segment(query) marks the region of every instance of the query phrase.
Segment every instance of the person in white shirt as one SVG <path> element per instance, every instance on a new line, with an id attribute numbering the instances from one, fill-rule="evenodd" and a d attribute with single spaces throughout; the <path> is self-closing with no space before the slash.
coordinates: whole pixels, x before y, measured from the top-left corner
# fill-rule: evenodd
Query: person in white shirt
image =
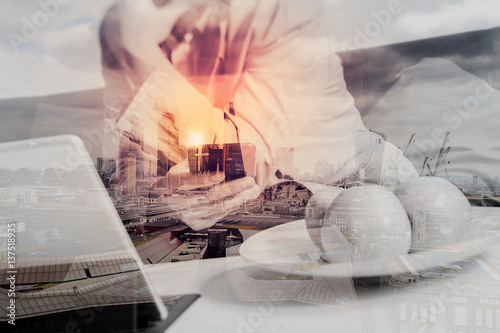
<path id="1" fill-rule="evenodd" d="M 346 87 L 340 58 L 333 52 L 326 13 L 321 1 L 299 0 L 260 0 L 242 1 L 220 0 L 170 0 L 158 5 L 150 1 L 122 0 L 117 2 L 106 14 L 100 30 L 104 76 L 106 83 L 105 101 L 107 106 L 106 119 L 114 126 L 105 145 L 109 156 L 119 157 L 120 149 L 140 151 L 155 161 L 158 150 L 167 161 L 168 171 L 162 186 L 192 184 L 185 189 L 217 184 L 212 193 L 215 199 L 228 198 L 212 218 L 199 219 L 186 217 L 184 221 L 196 230 L 210 226 L 225 213 L 244 200 L 256 197 L 264 187 L 276 180 L 275 173 L 300 181 L 303 174 L 313 175 L 316 162 L 323 161 L 332 166 L 332 172 L 317 181 L 323 184 L 336 184 L 359 178 L 362 182 L 393 183 L 419 175 L 398 149 L 366 129 Z M 187 150 L 193 145 L 231 142 L 250 143 L 255 147 L 255 166 L 251 177 L 225 182 L 222 174 L 208 179 L 189 173 Z M 282 161 L 272 160 L 278 149 L 288 149 L 293 166 L 292 170 Z M 164 116 L 170 120 L 169 134 L 161 136 L 158 124 Z M 139 143 L 131 134 L 138 127 L 144 129 L 143 143 Z M 236 112 L 230 112 L 230 104 Z"/>

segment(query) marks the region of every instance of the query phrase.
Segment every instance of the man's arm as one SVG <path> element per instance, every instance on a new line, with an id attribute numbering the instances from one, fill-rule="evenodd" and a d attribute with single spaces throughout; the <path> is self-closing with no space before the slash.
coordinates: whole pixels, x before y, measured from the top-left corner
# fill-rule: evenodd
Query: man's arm
<path id="1" fill-rule="evenodd" d="M 256 12 L 249 25 L 247 33 L 253 35 L 249 44 L 243 71 L 233 98 L 235 105 L 246 122 L 253 125 L 265 139 L 274 155 L 275 148 L 289 147 L 294 149 L 294 166 L 298 167 L 301 173 L 308 172 L 313 173 L 316 162 L 323 159 L 337 168 L 353 160 L 353 137 L 356 132 L 366 131 L 352 97 L 347 90 L 339 57 L 333 53 L 322 1 L 302 1 L 261 1 L 256 8 Z"/>

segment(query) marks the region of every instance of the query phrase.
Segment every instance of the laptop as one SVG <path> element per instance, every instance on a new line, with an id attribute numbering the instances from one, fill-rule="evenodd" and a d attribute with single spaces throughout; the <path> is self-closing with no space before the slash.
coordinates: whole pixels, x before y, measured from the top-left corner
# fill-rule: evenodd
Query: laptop
<path id="1" fill-rule="evenodd" d="M 125 332 L 145 331 L 163 332 L 199 295 L 188 295 L 161 299 L 153 289 L 145 269 L 101 180 L 83 143 L 78 137 L 66 135 L 39 139 L 0 144 L 0 325 L 14 331 L 45 332 L 74 332 L 78 331 Z"/>

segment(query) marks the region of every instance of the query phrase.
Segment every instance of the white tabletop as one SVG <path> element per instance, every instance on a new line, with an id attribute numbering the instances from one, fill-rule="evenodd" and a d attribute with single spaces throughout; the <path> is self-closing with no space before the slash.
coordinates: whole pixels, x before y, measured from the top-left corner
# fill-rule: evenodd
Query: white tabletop
<path id="1" fill-rule="evenodd" d="M 151 279 L 159 294 L 164 296 L 176 294 L 197 293 L 201 295 L 173 324 L 167 332 L 306 332 L 402 332 L 435 332 L 477 330 L 500 331 L 500 264 L 491 253 L 471 259 L 460 259 L 456 265 L 450 264 L 432 273 L 432 269 L 427 269 L 426 277 L 402 287 L 358 287 L 356 291 L 355 302 L 348 306 L 335 302 L 323 301 L 321 305 L 297 301 L 286 301 L 277 299 L 276 295 L 283 296 L 283 288 L 291 289 L 300 285 L 315 284 L 326 286 L 320 293 L 339 282 L 339 277 L 326 278 L 321 276 L 305 281 L 264 281 L 268 287 L 269 301 L 244 301 L 235 296 L 241 294 L 242 285 L 234 284 L 234 257 L 203 260 L 192 262 L 157 265 L 149 269 Z M 476 208 L 473 212 L 483 217 L 491 216 L 495 209 L 487 208 Z M 263 288 L 256 278 L 250 288 Z M 358 286 L 364 281 L 358 281 Z"/>

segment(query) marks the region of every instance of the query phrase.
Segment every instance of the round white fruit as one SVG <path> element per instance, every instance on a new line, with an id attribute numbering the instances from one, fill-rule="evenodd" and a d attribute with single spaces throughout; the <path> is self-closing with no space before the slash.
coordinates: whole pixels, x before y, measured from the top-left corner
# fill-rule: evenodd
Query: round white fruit
<path id="1" fill-rule="evenodd" d="M 321 227 L 324 219 L 326 215 L 331 204 L 344 189 L 339 187 L 330 186 L 316 192 L 309 200 L 306 208 L 305 217 L 306 224 L 308 228 L 317 228 Z"/>
<path id="2" fill-rule="evenodd" d="M 394 193 L 399 199 L 409 215 L 412 227 L 412 243 L 417 247 L 439 246 L 448 243 L 454 243 L 463 240 L 466 235 L 467 223 L 471 215 L 471 210 L 469 202 L 459 189 L 451 183 L 443 179 L 432 177 L 420 177 L 420 178 L 412 180 L 399 184 Z"/>
<path id="3" fill-rule="evenodd" d="M 367 185 L 358 187 L 353 187 L 343 191 L 333 201 L 323 222 L 323 228 L 328 228 L 334 226 L 344 235 L 351 245 L 351 258 L 355 260 L 363 260 L 379 257 L 381 253 L 407 254 L 411 244 L 411 226 L 405 210 L 399 201 L 391 191 L 378 185 Z M 329 234 L 322 234 L 323 247 L 328 251 L 329 243 Z"/>
<path id="4" fill-rule="evenodd" d="M 321 229 L 324 220 L 333 201 L 344 189 L 339 187 L 329 186 L 315 192 L 313 196 L 309 200 L 305 212 L 305 221 L 309 235 L 313 241 L 320 249 L 324 249 L 322 245 L 321 234 Z"/>

